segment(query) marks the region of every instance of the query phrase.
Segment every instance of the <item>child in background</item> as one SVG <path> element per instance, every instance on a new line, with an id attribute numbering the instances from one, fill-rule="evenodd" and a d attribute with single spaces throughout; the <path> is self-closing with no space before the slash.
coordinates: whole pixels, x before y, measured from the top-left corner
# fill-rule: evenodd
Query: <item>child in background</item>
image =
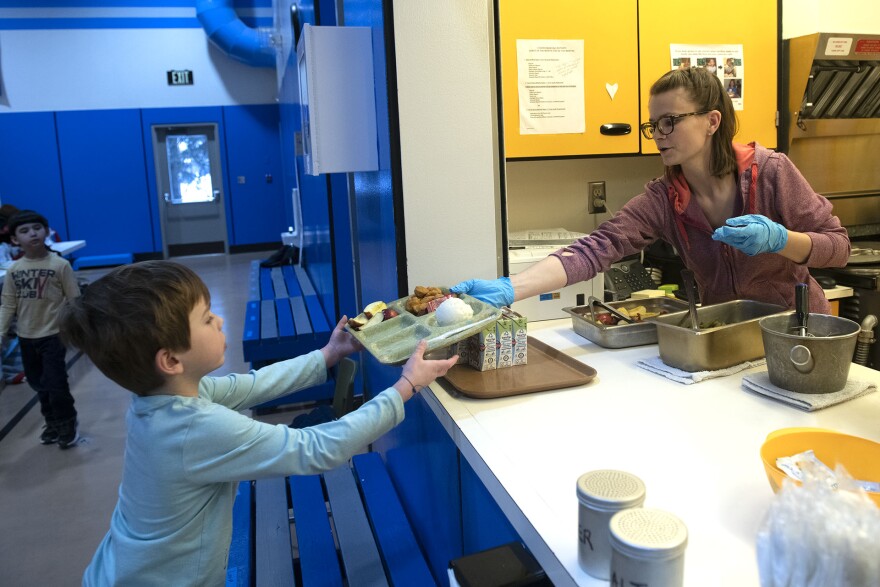
<path id="1" fill-rule="evenodd" d="M 338 322 L 325 348 L 245 374 L 205 377 L 224 363 L 225 339 L 222 319 L 212 312 L 210 294 L 201 279 L 187 267 L 168 261 L 151 261 L 120 267 L 92 283 L 81 297 L 64 307 L 60 321 L 62 336 L 75 347 L 82 349 L 106 376 L 135 394 L 126 418 L 128 431 L 119 496 L 109 530 L 84 574 L 83 585 L 223 585 L 232 529 L 232 509 L 238 481 L 296 474 L 314 474 L 338 467 L 404 419 L 403 404 L 420 388 L 446 373 L 458 357 L 440 361 L 423 360 L 426 344 L 423 340 L 405 365 L 399 380 L 355 411 L 333 422 L 302 429 L 258 422 L 238 411 L 325 381 L 327 370 L 343 357 L 363 347 L 343 329 L 346 317 Z"/>
<path id="2" fill-rule="evenodd" d="M 20 250 L 12 244 L 9 231 L 8 220 L 20 210 L 12 204 L 3 204 L 0 208 L 0 263 L 9 263 L 16 258 L 20 256 Z"/>
<path id="3" fill-rule="evenodd" d="M 57 443 L 62 450 L 75 446 L 78 439 L 77 414 L 69 387 L 66 366 L 66 350 L 58 335 L 58 312 L 63 303 L 79 296 L 79 288 L 70 264 L 62 257 L 49 251 L 45 243 L 48 227 L 46 218 L 32 210 L 21 210 L 13 215 L 7 223 L 12 243 L 21 248 L 23 256 L 10 266 L 4 279 L 0 309 L 0 340 L 5 339 L 13 318 L 17 317 L 16 327 L 21 351 L 24 373 L 30 385 L 38 395 L 45 424 L 39 440 L 44 444 Z"/>

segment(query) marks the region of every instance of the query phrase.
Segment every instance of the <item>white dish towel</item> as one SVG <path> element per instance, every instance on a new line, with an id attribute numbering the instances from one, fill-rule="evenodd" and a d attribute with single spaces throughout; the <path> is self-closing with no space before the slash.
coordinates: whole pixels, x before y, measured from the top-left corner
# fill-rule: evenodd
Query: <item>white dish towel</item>
<path id="1" fill-rule="evenodd" d="M 638 366 L 644 369 L 663 376 L 671 380 L 684 384 L 693 384 L 708 379 L 731 375 L 746 369 L 765 365 L 767 361 L 763 358 L 744 362 L 727 368 L 711 371 L 707 371 L 689 372 L 672 367 L 662 362 L 659 356 L 651 358 L 637 361 Z"/>
<path id="2" fill-rule="evenodd" d="M 743 389 L 783 402 L 804 411 L 816 411 L 876 391 L 876 386 L 869 381 L 848 380 L 845 387 L 840 391 L 820 394 L 806 394 L 783 389 L 771 383 L 768 371 L 762 371 L 757 373 L 747 375 L 743 377 L 742 385 Z"/>

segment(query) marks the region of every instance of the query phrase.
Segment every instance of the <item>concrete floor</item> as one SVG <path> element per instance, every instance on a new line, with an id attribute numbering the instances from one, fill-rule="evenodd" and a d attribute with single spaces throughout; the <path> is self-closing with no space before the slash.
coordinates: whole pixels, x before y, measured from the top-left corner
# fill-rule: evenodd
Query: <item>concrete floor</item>
<path id="1" fill-rule="evenodd" d="M 76 401 L 82 438 L 76 447 L 63 451 L 55 445 L 42 446 L 38 439 L 43 421 L 37 404 L 28 410 L 0 442 L 0 584 L 9 587 L 41 585 L 59 587 L 80 585 L 82 574 L 107 530 L 116 499 L 121 472 L 125 432 L 124 416 L 132 394 L 106 379 L 85 356 L 75 362 L 70 371 L 71 389 Z M 270 252 L 230 255 L 211 255 L 173 259 L 193 268 L 207 284 L 212 294 L 212 309 L 225 320 L 224 328 L 227 338 L 226 363 L 215 374 L 248 371 L 240 349 L 251 260 L 269 257 Z M 0 429 L 7 427 L 35 395 L 25 383 L 6 386 L 0 393 Z M 78 271 L 78 275 L 92 281 L 107 271 L 98 269 Z M 293 418 L 289 412 L 260 418 L 288 422 Z"/>

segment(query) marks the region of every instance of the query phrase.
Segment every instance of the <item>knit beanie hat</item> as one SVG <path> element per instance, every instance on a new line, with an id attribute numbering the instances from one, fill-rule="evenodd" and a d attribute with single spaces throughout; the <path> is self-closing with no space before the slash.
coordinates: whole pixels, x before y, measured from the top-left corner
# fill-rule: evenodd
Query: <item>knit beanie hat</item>
<path id="1" fill-rule="evenodd" d="M 38 223 L 48 230 L 49 226 L 47 219 L 42 215 L 32 210 L 20 210 L 10 217 L 7 223 L 10 235 L 14 235 L 18 227 L 25 224 Z"/>

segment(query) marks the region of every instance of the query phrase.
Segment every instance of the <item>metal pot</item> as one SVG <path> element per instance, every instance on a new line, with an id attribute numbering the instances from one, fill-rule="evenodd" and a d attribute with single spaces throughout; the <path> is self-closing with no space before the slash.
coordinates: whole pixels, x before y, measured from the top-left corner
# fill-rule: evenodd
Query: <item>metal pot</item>
<path id="1" fill-rule="evenodd" d="M 856 322 L 835 316 L 810 313 L 807 336 L 798 335 L 798 318 L 792 314 L 766 317 L 759 320 L 767 363 L 770 381 L 779 388 L 802 393 L 829 393 L 839 391 L 845 387 L 860 327 Z"/>

